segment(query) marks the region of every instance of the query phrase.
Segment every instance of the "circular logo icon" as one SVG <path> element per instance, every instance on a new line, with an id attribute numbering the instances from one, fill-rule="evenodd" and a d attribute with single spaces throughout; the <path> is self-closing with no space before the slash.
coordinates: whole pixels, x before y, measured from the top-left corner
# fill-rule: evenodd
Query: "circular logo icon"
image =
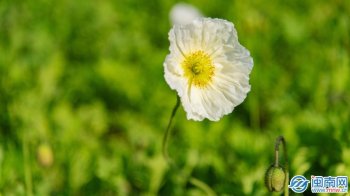
<path id="1" fill-rule="evenodd" d="M 297 175 L 295 176 L 290 180 L 290 184 L 288 185 L 288 189 L 289 188 L 296 193 L 303 193 L 307 188 L 310 181 L 305 178 L 305 177 L 301 175 Z"/>

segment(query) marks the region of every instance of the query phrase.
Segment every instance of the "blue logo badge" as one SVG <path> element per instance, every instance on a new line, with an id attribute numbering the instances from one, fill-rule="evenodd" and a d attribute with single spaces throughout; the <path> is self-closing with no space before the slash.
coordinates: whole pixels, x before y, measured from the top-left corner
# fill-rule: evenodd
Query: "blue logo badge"
<path id="1" fill-rule="evenodd" d="M 301 175 L 297 175 L 295 176 L 290 180 L 290 184 L 288 185 L 288 189 L 289 188 L 296 193 L 303 193 L 307 188 L 310 181 L 305 178 L 305 177 Z"/>

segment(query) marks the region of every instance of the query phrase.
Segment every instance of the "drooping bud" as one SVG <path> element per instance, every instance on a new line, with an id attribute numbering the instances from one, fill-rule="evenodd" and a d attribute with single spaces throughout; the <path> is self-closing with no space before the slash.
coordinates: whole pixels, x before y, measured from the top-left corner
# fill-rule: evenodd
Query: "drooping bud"
<path id="1" fill-rule="evenodd" d="M 286 174 L 283 168 L 279 166 L 271 165 L 267 171 L 265 175 L 265 184 L 269 191 L 272 192 L 278 192 L 282 191 L 285 185 L 285 182 Z"/>

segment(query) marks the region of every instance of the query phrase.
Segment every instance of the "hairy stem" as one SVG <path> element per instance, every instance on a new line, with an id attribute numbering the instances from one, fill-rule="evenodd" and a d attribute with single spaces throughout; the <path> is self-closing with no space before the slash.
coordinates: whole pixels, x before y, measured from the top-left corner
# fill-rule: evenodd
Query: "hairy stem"
<path id="1" fill-rule="evenodd" d="M 284 159 L 285 165 L 286 179 L 285 177 L 284 195 L 287 196 L 289 195 L 289 190 L 288 186 L 289 178 L 289 171 L 288 156 L 287 151 L 286 142 L 283 136 L 279 136 L 276 140 L 275 147 L 275 166 L 278 166 L 279 156 L 279 146 L 282 142 L 283 147 Z"/>
<path id="2" fill-rule="evenodd" d="M 171 135 L 171 127 L 174 116 L 175 116 L 180 104 L 180 99 L 178 95 L 177 97 L 177 101 L 172 111 L 167 127 L 163 138 L 162 147 L 162 151 L 164 159 L 166 160 L 168 164 L 171 164 L 171 159 L 169 158 L 168 151 L 169 136 Z"/>
<path id="3" fill-rule="evenodd" d="M 162 147 L 162 151 L 164 159 L 167 161 L 168 165 L 172 167 L 174 169 L 179 170 L 179 173 L 181 173 L 180 170 L 176 165 L 170 158 L 168 154 L 168 148 L 169 138 L 171 134 L 171 127 L 172 123 L 180 104 L 180 99 L 178 95 L 177 97 L 177 101 L 172 111 L 166 130 L 163 138 Z M 189 180 L 190 183 L 201 190 L 205 193 L 210 196 L 216 196 L 216 193 L 204 182 L 196 178 L 192 177 L 190 177 Z M 184 178 L 186 177 L 184 176 L 183 176 Z"/>
<path id="4" fill-rule="evenodd" d="M 32 178 L 30 165 L 29 160 L 29 152 L 27 140 L 25 132 L 23 135 L 22 142 L 22 147 L 24 163 L 24 175 L 25 179 L 26 193 L 27 196 L 32 196 Z"/>

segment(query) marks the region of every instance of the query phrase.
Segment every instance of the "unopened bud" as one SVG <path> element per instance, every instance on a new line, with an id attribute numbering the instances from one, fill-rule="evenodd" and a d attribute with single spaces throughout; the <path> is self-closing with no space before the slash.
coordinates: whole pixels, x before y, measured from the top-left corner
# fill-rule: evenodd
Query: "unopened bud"
<path id="1" fill-rule="evenodd" d="M 271 166 L 270 166 L 265 175 L 265 184 L 269 191 L 274 192 L 279 192 L 284 188 L 285 182 L 286 174 L 283 168 L 278 166 L 279 167 L 277 167 L 273 165 Z"/>
<path id="2" fill-rule="evenodd" d="M 38 161 L 42 166 L 46 167 L 50 167 L 53 163 L 54 159 L 53 157 L 53 153 L 51 147 L 47 144 L 42 144 L 38 147 L 37 152 Z"/>

